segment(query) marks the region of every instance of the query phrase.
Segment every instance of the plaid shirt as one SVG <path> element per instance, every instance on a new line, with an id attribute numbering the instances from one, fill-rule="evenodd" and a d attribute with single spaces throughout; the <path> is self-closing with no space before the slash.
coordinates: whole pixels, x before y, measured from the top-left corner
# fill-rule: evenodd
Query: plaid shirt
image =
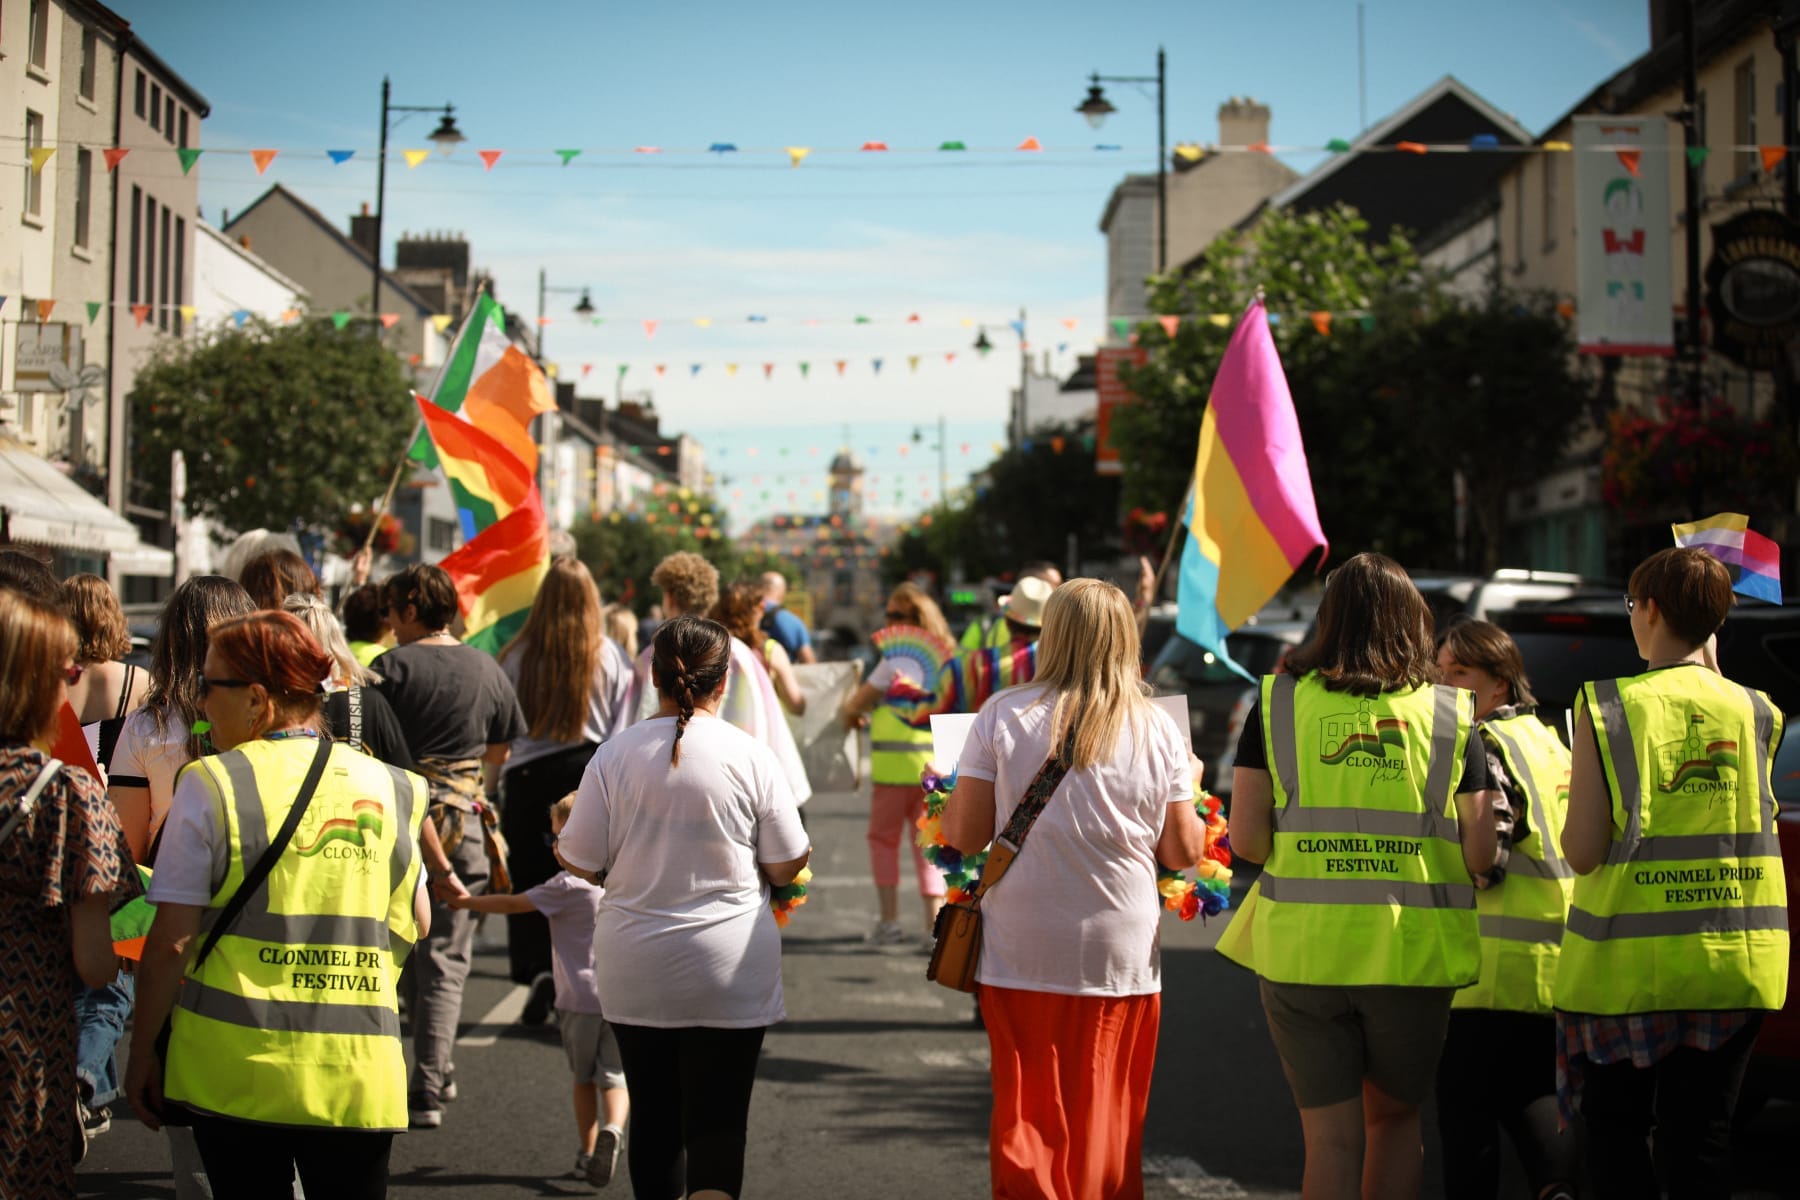
<path id="1" fill-rule="evenodd" d="M 1681 1046 L 1709 1052 L 1717 1049 L 1749 1023 L 1752 1013 L 1743 1010 L 1664 1012 L 1610 1016 L 1557 1012 L 1557 1091 L 1559 1114 L 1563 1127 L 1572 1124 L 1579 1106 L 1583 1062 L 1601 1065 L 1630 1061 L 1637 1069 L 1648 1069 Z"/>

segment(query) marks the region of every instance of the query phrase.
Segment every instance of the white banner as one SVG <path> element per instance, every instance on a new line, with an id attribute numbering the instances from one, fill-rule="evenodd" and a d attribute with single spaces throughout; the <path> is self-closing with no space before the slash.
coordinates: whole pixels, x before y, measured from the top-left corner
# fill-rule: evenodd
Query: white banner
<path id="1" fill-rule="evenodd" d="M 845 728 L 840 715 L 846 701 L 860 682 L 861 664 L 854 661 L 797 665 L 793 669 L 806 701 L 805 713 L 798 717 L 786 714 L 810 783 L 815 791 L 854 791 L 860 784 L 860 740 L 856 731 Z"/>
<path id="2" fill-rule="evenodd" d="M 1577 315 L 1579 349 L 1585 353 L 1617 355 L 1672 355 L 1674 319 L 1671 296 L 1671 165 L 1683 153 L 1668 120 L 1655 116 L 1573 117 L 1578 288 Z"/>

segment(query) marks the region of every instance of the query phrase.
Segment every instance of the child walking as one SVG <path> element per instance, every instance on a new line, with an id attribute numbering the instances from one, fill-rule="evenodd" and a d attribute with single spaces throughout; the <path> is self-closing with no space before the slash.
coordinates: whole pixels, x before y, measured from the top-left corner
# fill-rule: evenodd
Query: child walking
<path id="1" fill-rule="evenodd" d="M 594 1186 L 605 1186 L 614 1175 L 629 1109 L 625 1077 L 614 1033 L 602 1015 L 595 975 L 594 937 L 597 913 L 604 893 L 601 888 L 562 871 L 544 883 L 517 894 L 462 896 L 451 901 L 452 906 L 478 912 L 505 914 L 538 911 L 548 919 L 552 944 L 556 1010 L 563 1048 L 574 1077 L 573 1103 L 579 1139 L 576 1172 Z M 576 797 L 572 792 L 553 805 L 549 813 L 553 834 L 560 835 Z"/>

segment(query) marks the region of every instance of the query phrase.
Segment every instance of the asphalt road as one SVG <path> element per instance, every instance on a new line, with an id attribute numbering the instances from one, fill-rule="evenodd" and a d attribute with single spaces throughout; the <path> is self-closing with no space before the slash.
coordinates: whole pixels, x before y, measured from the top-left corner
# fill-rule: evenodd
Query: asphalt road
<path id="1" fill-rule="evenodd" d="M 862 829 L 867 800 L 841 793 L 816 795 L 805 808 L 815 850 L 812 892 L 786 932 L 784 974 L 789 1019 L 766 1040 L 752 1108 L 746 1196 L 905 1198 L 986 1194 L 987 1050 L 985 1036 L 972 1024 L 972 1002 L 926 981 L 921 947 L 868 948 L 861 939 L 875 918 Z M 1262 1021 L 1253 978 L 1211 952 L 1221 924 L 1184 923 L 1163 919 L 1164 1020 L 1145 1136 L 1146 1197 L 1297 1197 L 1302 1161 L 1299 1124 Z M 570 1175 L 575 1153 L 567 1072 L 553 1028 L 526 1029 L 514 1021 L 524 994 L 507 980 L 500 924 L 495 921 L 491 942 L 484 939 L 469 986 L 456 1060 L 461 1099 L 447 1108 L 443 1129 L 400 1136 L 393 1151 L 391 1194 L 493 1200 L 596 1194 Z M 80 1175 L 80 1195 L 123 1198 L 172 1197 L 166 1145 L 119 1106 L 112 1130 L 96 1140 Z M 1739 1156 L 1739 1198 L 1800 1195 L 1790 1156 L 1800 1130 L 1800 1109 L 1773 1104 L 1754 1123 Z M 1434 1132 L 1427 1124 L 1426 1198 L 1440 1196 Z M 623 1158 L 618 1177 L 602 1194 L 629 1195 Z M 1525 1197 L 1523 1182 L 1513 1178 L 1505 1195 Z M 913 925 L 923 920 L 909 904 L 901 913 Z"/>

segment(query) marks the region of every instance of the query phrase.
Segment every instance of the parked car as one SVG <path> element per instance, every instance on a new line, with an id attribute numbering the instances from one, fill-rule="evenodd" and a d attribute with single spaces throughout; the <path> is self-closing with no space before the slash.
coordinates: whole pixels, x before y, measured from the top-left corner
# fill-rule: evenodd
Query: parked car
<path id="1" fill-rule="evenodd" d="M 1148 679 L 1157 695 L 1186 694 L 1193 748 L 1204 764 L 1203 784 L 1218 794 L 1229 795 L 1231 759 L 1242 724 L 1257 695 L 1257 688 L 1207 650 L 1178 633 L 1171 633 L 1149 668 Z M 1290 650 L 1302 641 L 1310 625 L 1305 621 L 1271 621 L 1247 624 L 1226 638 L 1226 648 L 1232 659 L 1254 677 L 1276 672 Z"/>
<path id="2" fill-rule="evenodd" d="M 1760 1032 L 1740 1100 L 1736 1123 L 1742 1129 L 1769 1098 L 1800 1101 L 1800 986 L 1800 942 L 1790 937 L 1789 988 L 1787 1006 L 1767 1017 Z M 1786 734 L 1773 764 L 1773 786 L 1778 809 L 1778 831 L 1790 908 L 1800 886 L 1800 734 Z M 1800 712 L 1791 712 L 1787 720 L 1800 719 Z"/>
<path id="3" fill-rule="evenodd" d="M 1593 584 L 1577 574 L 1503 567 L 1489 575 L 1446 574 L 1427 571 L 1409 573 L 1425 599 L 1439 628 L 1457 615 L 1466 614 L 1477 619 L 1492 620 L 1495 614 L 1526 603 L 1554 602 L 1573 598 L 1593 588 Z"/>

